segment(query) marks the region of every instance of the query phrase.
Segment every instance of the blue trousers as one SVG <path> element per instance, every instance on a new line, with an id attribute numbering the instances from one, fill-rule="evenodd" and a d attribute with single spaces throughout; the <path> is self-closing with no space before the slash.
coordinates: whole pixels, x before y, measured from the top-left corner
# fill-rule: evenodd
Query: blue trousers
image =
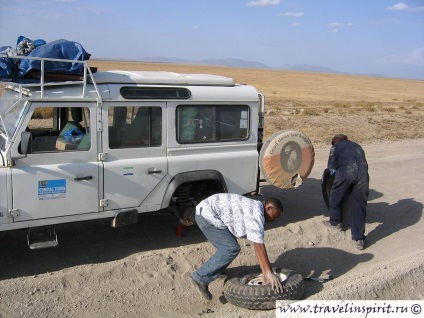
<path id="1" fill-rule="evenodd" d="M 351 222 L 351 230 L 352 240 L 363 240 L 365 231 L 366 213 L 367 201 L 369 193 L 369 179 L 367 171 L 363 171 L 352 177 L 344 175 L 336 175 L 330 194 L 330 222 L 333 226 L 343 222 L 343 217 L 341 209 L 342 203 L 345 196 L 349 194 L 349 206 Z"/>
<path id="2" fill-rule="evenodd" d="M 241 250 L 236 237 L 226 228 L 218 228 L 209 223 L 209 222 L 200 215 L 196 214 L 196 223 L 209 241 L 217 250 L 213 256 L 192 274 L 192 278 L 202 284 L 206 285 L 215 280 L 228 266 L 237 256 Z"/>

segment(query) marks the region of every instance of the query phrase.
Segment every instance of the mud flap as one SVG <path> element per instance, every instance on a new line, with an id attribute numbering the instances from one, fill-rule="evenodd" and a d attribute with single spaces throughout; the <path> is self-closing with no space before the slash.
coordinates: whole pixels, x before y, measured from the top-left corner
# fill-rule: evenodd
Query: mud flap
<path id="1" fill-rule="evenodd" d="M 283 130 L 272 135 L 267 139 L 263 145 L 260 153 L 259 164 L 262 173 L 266 181 L 271 184 L 282 189 L 295 188 L 301 185 L 310 173 L 313 167 L 315 154 L 313 146 L 309 138 L 301 132 L 290 130 Z"/>
<path id="2" fill-rule="evenodd" d="M 135 209 L 132 210 L 124 211 L 117 213 L 111 223 L 111 226 L 115 228 L 117 227 L 124 226 L 136 223 L 138 222 L 138 211 Z"/>

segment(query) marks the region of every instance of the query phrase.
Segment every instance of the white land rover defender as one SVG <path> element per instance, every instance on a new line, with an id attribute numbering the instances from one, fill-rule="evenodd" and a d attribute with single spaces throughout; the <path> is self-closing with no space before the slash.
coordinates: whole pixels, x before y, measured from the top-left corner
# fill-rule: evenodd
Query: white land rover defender
<path id="1" fill-rule="evenodd" d="M 77 79 L 72 76 L 61 76 L 44 72 L 43 64 L 54 59 L 39 58 L 42 67 L 35 82 L 7 82 L 0 103 L 0 230 L 28 229 L 28 244 L 33 248 L 56 246 L 57 240 L 54 225 L 63 223 L 111 217 L 114 227 L 136 222 L 139 213 L 169 208 L 183 221 L 190 222 L 194 206 L 202 199 L 214 193 L 223 192 L 247 194 L 258 190 L 260 165 L 266 181 L 283 188 L 297 186 L 309 173 L 313 165 L 314 151 L 309 139 L 301 133 L 293 131 L 283 131 L 274 135 L 262 146 L 264 98 L 253 86 L 235 84 L 233 79 L 214 75 L 182 74 L 167 72 L 119 71 L 93 72 L 86 62 L 59 60 L 63 62 L 83 63 L 85 73 Z"/>

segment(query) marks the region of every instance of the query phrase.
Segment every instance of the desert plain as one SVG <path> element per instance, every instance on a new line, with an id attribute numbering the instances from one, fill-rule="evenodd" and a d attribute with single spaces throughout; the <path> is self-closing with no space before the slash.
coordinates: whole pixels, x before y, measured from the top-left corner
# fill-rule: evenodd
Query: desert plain
<path id="1" fill-rule="evenodd" d="M 266 95 L 265 137 L 281 129 L 297 129 L 308 135 L 315 147 L 315 165 L 308 179 L 297 189 L 283 190 L 263 183 L 263 196 L 277 196 L 283 203 L 285 211 L 282 217 L 266 227 L 265 241 L 270 259 L 274 266 L 292 269 L 306 276 L 332 275 L 335 279 L 322 283 L 307 280 L 303 300 L 389 300 L 424 299 L 424 223 L 423 218 L 424 186 L 424 81 L 353 75 L 313 73 L 266 69 L 248 69 L 212 66 L 130 62 L 102 61 L 93 60 L 89 64 L 101 70 L 156 70 L 186 73 L 201 73 L 216 74 L 234 78 L 237 82 L 252 85 Z M 58 228 L 59 246 L 51 249 L 31 250 L 26 246 L 26 231 L 0 232 L 1 247 L 0 268 L 0 317 L 245 317 L 275 317 L 275 311 L 253 311 L 229 304 L 222 295 L 224 279 L 218 279 L 209 286 L 214 298 L 209 302 L 201 298 L 188 282 L 188 275 L 215 251 L 195 225 L 184 229 L 182 238 L 176 236 L 177 219 L 160 211 L 140 216 L 137 224 L 115 229 L 110 227 L 110 220 L 63 225 Z M 321 224 L 328 216 L 321 192 L 321 177 L 327 161 L 331 137 L 337 133 L 344 133 L 364 147 L 370 168 L 370 192 L 366 230 L 368 244 L 364 251 L 356 250 L 350 238 L 350 229 L 345 226 L 342 232 L 332 232 Z M 241 253 L 228 269 L 228 273 L 258 269 L 251 242 L 240 239 Z"/>

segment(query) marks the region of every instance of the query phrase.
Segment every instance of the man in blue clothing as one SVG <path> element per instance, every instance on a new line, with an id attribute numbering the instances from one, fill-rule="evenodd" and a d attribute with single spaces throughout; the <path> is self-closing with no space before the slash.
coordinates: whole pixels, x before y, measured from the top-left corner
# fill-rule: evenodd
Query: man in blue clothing
<path id="1" fill-rule="evenodd" d="M 369 183 L 368 166 L 364 151 L 361 146 L 349 140 L 347 136 L 343 134 L 338 134 L 333 137 L 328 162 L 328 168 L 334 177 L 334 181 L 331 189 L 329 203 L 329 210 L 330 220 L 323 222 L 325 226 L 341 231 L 341 225 L 343 221 L 343 217 L 341 209 L 344 197 L 349 194 L 349 204 L 351 219 L 351 234 L 352 238 L 355 242 L 356 247 L 360 250 L 364 249 L 366 244 L 365 237 L 366 208 L 369 191 Z"/>
<path id="2" fill-rule="evenodd" d="M 282 292 L 282 285 L 278 276 L 273 273 L 264 243 L 264 225 L 265 221 L 272 221 L 281 215 L 283 208 L 281 203 L 278 199 L 270 198 L 263 202 L 247 198 L 237 194 L 222 193 L 213 195 L 200 202 L 196 207 L 196 222 L 206 237 L 217 249 L 216 253 L 205 263 L 191 275 L 191 281 L 202 296 L 208 300 L 212 300 L 212 294 L 209 292 L 208 285 L 218 277 L 237 256 L 240 251 L 240 247 L 236 238 L 246 238 L 253 242 L 254 249 L 262 272 L 263 284 L 271 284 L 273 290 L 277 292 Z"/>

